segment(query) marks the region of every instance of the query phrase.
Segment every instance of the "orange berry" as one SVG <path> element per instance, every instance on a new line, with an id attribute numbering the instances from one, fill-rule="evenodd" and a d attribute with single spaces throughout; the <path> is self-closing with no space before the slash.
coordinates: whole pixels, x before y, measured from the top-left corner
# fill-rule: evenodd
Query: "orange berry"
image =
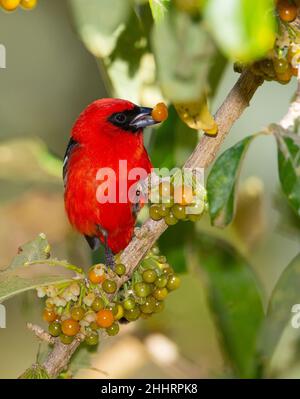
<path id="1" fill-rule="evenodd" d="M 51 323 L 56 320 L 57 316 L 55 312 L 53 310 L 45 308 L 43 312 L 43 320 L 49 323 Z"/>
<path id="2" fill-rule="evenodd" d="M 12 11 L 16 9 L 19 5 L 20 4 L 20 0 L 0 0 L 0 5 L 7 11 Z"/>
<path id="3" fill-rule="evenodd" d="M 280 19 L 285 22 L 293 22 L 296 18 L 298 13 L 298 9 L 296 5 L 293 0 L 279 0 L 277 3 L 277 9 Z"/>
<path id="4" fill-rule="evenodd" d="M 37 0 L 21 0 L 21 5 L 24 9 L 28 9 L 28 10 L 32 9 L 36 6 L 37 2 Z"/>
<path id="5" fill-rule="evenodd" d="M 298 75 L 298 68 L 293 68 L 291 69 L 292 75 L 297 77 Z"/>
<path id="6" fill-rule="evenodd" d="M 102 328 L 107 328 L 111 326 L 114 322 L 114 318 L 113 313 L 111 310 L 107 309 L 102 309 L 97 313 L 96 320 L 97 324 Z"/>
<path id="7" fill-rule="evenodd" d="M 174 190 L 174 202 L 184 206 L 192 203 L 193 201 L 193 191 L 191 187 L 189 186 L 176 186 Z"/>
<path id="8" fill-rule="evenodd" d="M 73 319 L 67 319 L 63 321 L 62 320 L 61 326 L 63 334 L 64 334 L 69 337 L 74 336 L 79 332 L 80 328 L 79 322 Z"/>
<path id="9" fill-rule="evenodd" d="M 104 271 L 103 270 L 103 274 L 98 274 L 95 272 L 95 268 L 93 268 L 93 269 L 89 271 L 88 276 L 89 280 L 94 284 L 101 284 L 106 279 Z"/>
<path id="10" fill-rule="evenodd" d="M 168 110 L 167 106 L 163 103 L 159 103 L 153 108 L 151 116 L 157 122 L 161 122 L 166 120 L 168 117 Z"/>

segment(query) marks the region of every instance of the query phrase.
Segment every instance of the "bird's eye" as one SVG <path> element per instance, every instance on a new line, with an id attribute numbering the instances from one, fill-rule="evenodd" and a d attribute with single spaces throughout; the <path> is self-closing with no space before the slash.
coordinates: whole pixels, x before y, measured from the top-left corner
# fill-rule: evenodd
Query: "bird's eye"
<path id="1" fill-rule="evenodd" d="M 114 117 L 115 121 L 122 124 L 126 122 L 127 118 L 125 117 L 127 116 L 122 113 L 117 113 Z"/>

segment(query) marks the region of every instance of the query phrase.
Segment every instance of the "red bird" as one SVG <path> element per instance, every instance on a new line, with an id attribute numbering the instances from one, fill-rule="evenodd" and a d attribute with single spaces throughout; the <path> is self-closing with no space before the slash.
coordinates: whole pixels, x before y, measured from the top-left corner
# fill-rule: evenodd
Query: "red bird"
<path id="1" fill-rule="evenodd" d="M 93 250 L 98 248 L 101 241 L 104 245 L 106 262 L 109 266 L 114 267 L 114 260 L 113 255 L 124 249 L 132 238 L 137 213 L 141 204 L 135 204 L 129 201 L 119 201 L 121 192 L 120 185 L 122 183 L 129 187 L 136 183 L 140 178 L 129 180 L 119 166 L 119 160 L 126 161 L 128 173 L 132 168 L 143 168 L 149 175 L 152 166 L 143 142 L 143 128 L 158 123 L 151 117 L 152 109 L 138 106 L 128 101 L 117 99 L 100 99 L 89 105 L 81 114 L 74 125 L 64 159 L 63 173 L 65 189 L 65 207 L 69 219 L 74 228 L 84 235 L 88 243 Z M 116 202 L 102 202 L 97 190 L 102 181 L 97 180 L 97 174 L 103 168 L 111 168 L 116 174 L 115 187 L 108 187 L 116 191 Z"/>

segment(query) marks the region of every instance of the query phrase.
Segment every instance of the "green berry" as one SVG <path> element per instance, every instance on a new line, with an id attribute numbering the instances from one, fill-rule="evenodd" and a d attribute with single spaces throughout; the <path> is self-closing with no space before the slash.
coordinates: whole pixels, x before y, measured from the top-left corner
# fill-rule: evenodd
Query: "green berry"
<path id="1" fill-rule="evenodd" d="M 137 320 L 140 316 L 140 312 L 141 313 L 138 307 L 137 306 L 130 310 L 126 310 L 124 313 L 124 317 L 129 321 L 133 321 Z"/>
<path id="2" fill-rule="evenodd" d="M 117 304 L 112 304 L 114 305 L 111 305 L 107 308 L 112 312 L 114 316 L 116 316 L 118 312 L 118 308 Z"/>
<path id="3" fill-rule="evenodd" d="M 167 258 L 165 256 L 161 255 L 160 257 L 159 255 L 158 261 L 159 263 L 164 264 L 167 262 Z"/>
<path id="4" fill-rule="evenodd" d="M 173 269 L 169 266 L 171 265 L 166 264 L 163 268 L 163 270 L 162 270 L 164 275 L 168 275 L 172 273 L 173 273 Z"/>
<path id="5" fill-rule="evenodd" d="M 115 267 L 115 273 L 120 276 L 124 275 L 126 271 L 126 268 L 124 264 L 117 264 Z"/>
<path id="6" fill-rule="evenodd" d="M 185 207 L 179 204 L 174 204 L 172 208 L 172 214 L 179 220 L 184 220 L 186 217 L 186 211 Z"/>
<path id="7" fill-rule="evenodd" d="M 152 254 L 154 255 L 158 255 L 159 253 L 159 248 L 157 246 L 153 246 L 151 249 Z"/>
<path id="8" fill-rule="evenodd" d="M 154 297 L 152 296 L 148 296 L 144 304 L 140 306 L 140 310 L 144 313 L 146 314 L 150 314 L 154 312 L 156 301 Z"/>
<path id="9" fill-rule="evenodd" d="M 274 68 L 277 74 L 281 74 L 286 72 L 288 69 L 289 65 L 287 60 L 283 58 L 274 58 L 273 60 Z"/>
<path id="10" fill-rule="evenodd" d="M 60 339 L 62 343 L 68 345 L 73 341 L 74 337 L 75 336 L 68 336 L 64 334 L 60 334 Z"/>
<path id="11" fill-rule="evenodd" d="M 98 325 L 95 321 L 91 323 L 90 322 L 89 328 L 90 326 L 91 330 L 96 331 L 100 328 L 99 327 Z"/>
<path id="12" fill-rule="evenodd" d="M 160 209 L 159 205 L 152 205 L 149 210 L 149 212 L 150 218 L 156 221 L 158 221 L 162 219 L 162 217 L 160 213 Z"/>
<path id="13" fill-rule="evenodd" d="M 71 311 L 71 315 L 72 319 L 77 320 L 75 321 L 80 321 L 84 316 L 85 314 L 85 310 L 81 307 L 73 307 Z"/>
<path id="14" fill-rule="evenodd" d="M 153 291 L 153 295 L 155 298 L 156 299 L 160 301 L 164 300 L 167 296 L 168 295 L 168 291 L 167 288 L 158 288 Z"/>
<path id="15" fill-rule="evenodd" d="M 135 298 L 130 297 L 126 299 L 125 299 L 123 303 L 123 305 L 124 309 L 130 311 L 128 310 L 132 310 L 135 307 L 136 303 L 134 299 Z"/>
<path id="16" fill-rule="evenodd" d="M 170 210 L 171 209 L 164 204 L 160 204 L 162 205 L 158 205 L 159 209 L 159 214 L 163 217 L 167 216 L 169 214 Z"/>
<path id="17" fill-rule="evenodd" d="M 171 211 L 165 218 L 164 221 L 165 219 L 166 224 L 170 226 L 173 225 L 177 224 L 178 220 L 173 214 Z"/>
<path id="18" fill-rule="evenodd" d="M 48 330 L 51 335 L 55 337 L 59 336 L 61 332 L 61 324 L 58 322 L 55 321 L 50 324 L 49 325 Z"/>
<path id="19" fill-rule="evenodd" d="M 134 287 L 135 294 L 139 297 L 144 298 L 148 296 L 150 294 L 151 290 L 150 286 L 147 284 L 143 282 L 139 282 L 135 284 Z"/>
<path id="20" fill-rule="evenodd" d="M 165 305 L 163 301 L 156 301 L 154 309 L 154 313 L 158 313 L 164 310 Z"/>
<path id="21" fill-rule="evenodd" d="M 97 312 L 104 308 L 105 306 L 105 304 L 102 298 L 98 297 L 96 297 L 92 304 L 92 309 L 96 312 Z"/>
<path id="22" fill-rule="evenodd" d="M 85 338 L 85 343 L 90 346 L 94 346 L 98 344 L 99 340 L 99 336 L 97 332 L 92 332 L 88 334 Z"/>
<path id="23" fill-rule="evenodd" d="M 156 278 L 157 278 L 157 274 L 155 270 L 151 269 L 147 269 L 143 272 L 142 276 L 143 280 L 147 283 L 151 283 L 155 282 Z"/>
<path id="24" fill-rule="evenodd" d="M 119 330 L 119 324 L 117 323 L 113 323 L 110 327 L 106 329 L 107 334 L 110 336 L 114 336 L 118 334 Z"/>
<path id="25" fill-rule="evenodd" d="M 168 279 L 166 275 L 163 275 L 159 276 L 155 282 L 155 286 L 159 288 L 163 288 L 166 287 L 168 280 Z"/>
<path id="26" fill-rule="evenodd" d="M 263 73 L 268 77 L 273 78 L 275 77 L 275 72 L 273 63 L 271 59 L 265 59 L 261 61 L 260 62 L 260 68 Z"/>
<path id="27" fill-rule="evenodd" d="M 115 281 L 107 279 L 102 283 L 102 287 L 105 292 L 109 294 L 113 294 L 116 290 L 117 289 L 117 285 Z"/>
<path id="28" fill-rule="evenodd" d="M 167 285 L 167 289 L 171 291 L 176 290 L 178 288 L 179 288 L 181 281 L 179 277 L 175 275 L 173 275 L 169 277 Z"/>

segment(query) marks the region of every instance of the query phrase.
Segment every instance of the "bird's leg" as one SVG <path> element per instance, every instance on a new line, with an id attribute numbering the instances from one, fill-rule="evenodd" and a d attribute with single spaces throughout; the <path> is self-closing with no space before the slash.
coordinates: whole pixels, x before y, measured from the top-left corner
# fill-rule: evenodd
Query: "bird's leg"
<path id="1" fill-rule="evenodd" d="M 113 271 L 115 267 L 115 265 L 114 255 L 108 244 L 108 234 L 107 230 L 103 228 L 99 225 L 97 225 L 97 230 L 103 235 L 104 239 L 104 250 L 105 264 L 111 268 Z"/>
<path id="2" fill-rule="evenodd" d="M 106 265 L 110 267 L 113 271 L 115 267 L 115 265 L 114 255 L 107 243 L 107 237 L 105 237 L 105 261 Z"/>

